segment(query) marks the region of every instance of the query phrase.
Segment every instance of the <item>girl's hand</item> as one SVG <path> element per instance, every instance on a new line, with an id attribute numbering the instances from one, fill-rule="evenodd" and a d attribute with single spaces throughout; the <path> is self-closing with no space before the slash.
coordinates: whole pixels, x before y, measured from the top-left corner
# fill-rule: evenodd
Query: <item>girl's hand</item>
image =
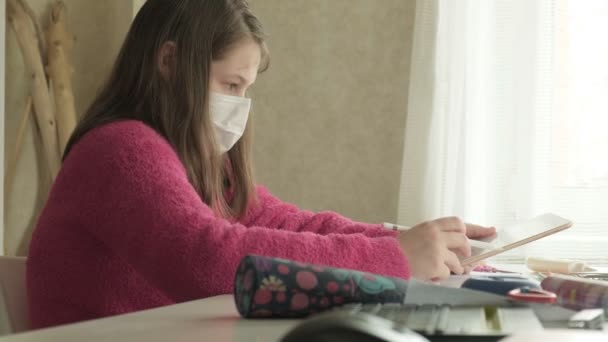
<path id="1" fill-rule="evenodd" d="M 402 248 L 409 262 L 412 277 L 423 280 L 437 280 L 447 278 L 451 272 L 462 275 L 466 270 L 461 266 L 459 258 L 470 256 L 471 250 L 467 237 L 474 238 L 480 238 L 489 237 L 495 234 L 495 228 L 487 228 L 475 225 L 467 225 L 460 219 L 456 217 L 448 217 L 422 223 L 407 231 L 401 233 L 398 238 Z"/>
<path id="2" fill-rule="evenodd" d="M 478 240 L 492 237 L 496 235 L 496 228 L 494 227 L 485 227 L 477 225 L 471 224 L 466 224 L 466 235 L 469 239 L 473 239 Z"/>
<path id="3" fill-rule="evenodd" d="M 496 227 L 485 227 L 477 225 L 470 224 L 466 224 L 467 229 L 466 234 L 469 239 L 480 239 L 478 240 L 489 238 L 496 236 Z M 485 264 L 484 260 L 479 262 L 465 266 L 465 274 L 469 273 L 476 267 Z"/>

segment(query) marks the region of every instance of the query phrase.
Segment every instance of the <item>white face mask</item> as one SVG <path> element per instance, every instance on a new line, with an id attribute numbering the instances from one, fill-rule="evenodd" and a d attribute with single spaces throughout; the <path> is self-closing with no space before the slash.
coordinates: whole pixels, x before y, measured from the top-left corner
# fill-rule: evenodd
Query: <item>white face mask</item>
<path id="1" fill-rule="evenodd" d="M 247 122 L 251 105 L 251 99 L 242 97 L 232 96 L 211 92 L 210 95 L 210 115 L 220 153 L 222 154 L 230 150 L 243 135 Z"/>

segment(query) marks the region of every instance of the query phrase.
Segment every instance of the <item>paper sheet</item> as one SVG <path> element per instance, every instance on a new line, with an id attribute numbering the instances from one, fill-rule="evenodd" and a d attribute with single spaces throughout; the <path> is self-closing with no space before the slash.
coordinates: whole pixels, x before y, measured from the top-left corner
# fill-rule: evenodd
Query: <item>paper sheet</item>
<path id="1" fill-rule="evenodd" d="M 513 304 L 504 297 L 485 292 L 476 291 L 468 289 L 449 287 L 412 280 L 409 284 L 406 295 L 404 300 L 404 304 L 409 305 L 440 305 L 463 306 L 487 306 L 491 305 L 498 306 L 510 306 Z"/>

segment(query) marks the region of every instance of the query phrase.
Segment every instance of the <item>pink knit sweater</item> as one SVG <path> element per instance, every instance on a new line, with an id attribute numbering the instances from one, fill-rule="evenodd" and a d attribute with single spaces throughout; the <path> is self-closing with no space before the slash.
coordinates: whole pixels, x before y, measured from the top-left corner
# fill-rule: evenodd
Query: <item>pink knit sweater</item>
<path id="1" fill-rule="evenodd" d="M 32 327 L 38 328 L 114 315 L 218 295 L 232 293 L 236 265 L 246 254 L 258 254 L 409 278 L 408 264 L 393 233 L 380 227 L 354 222 L 331 212 L 315 213 L 301 210 L 274 197 L 265 188 L 257 187 L 259 203 L 237 224 L 215 216 L 209 207 L 203 203 L 189 182 L 184 168 L 170 144 L 152 129 L 138 121 L 122 121 L 97 128 L 88 133 L 73 148 L 59 173 L 33 236 L 28 259 L 27 280 Z"/>

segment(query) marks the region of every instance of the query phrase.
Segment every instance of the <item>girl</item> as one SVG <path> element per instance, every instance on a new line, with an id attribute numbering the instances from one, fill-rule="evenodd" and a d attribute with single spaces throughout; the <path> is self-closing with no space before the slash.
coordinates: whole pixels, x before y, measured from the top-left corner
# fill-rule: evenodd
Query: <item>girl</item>
<path id="1" fill-rule="evenodd" d="M 232 292 L 237 263 L 248 254 L 259 254 L 407 278 L 411 276 L 426 279 L 447 277 L 450 272 L 463 273 L 457 256 L 471 253 L 466 237 L 483 237 L 493 234 L 493 229 L 463 224 L 458 218 L 446 218 L 420 224 L 409 231 L 398 235 L 379 226 L 355 222 L 331 212 L 313 213 L 301 210 L 274 197 L 265 188 L 254 186 L 251 169 L 251 132 L 248 117 L 251 100 L 245 97 L 247 90 L 255 81 L 258 73 L 268 66 L 269 56 L 260 23 L 250 11 L 245 0 L 148 0 L 135 18 L 108 82 L 80 121 L 65 151 L 63 167 L 55 182 L 32 239 L 27 272 L 31 322 L 38 328 L 135 311 Z"/>

